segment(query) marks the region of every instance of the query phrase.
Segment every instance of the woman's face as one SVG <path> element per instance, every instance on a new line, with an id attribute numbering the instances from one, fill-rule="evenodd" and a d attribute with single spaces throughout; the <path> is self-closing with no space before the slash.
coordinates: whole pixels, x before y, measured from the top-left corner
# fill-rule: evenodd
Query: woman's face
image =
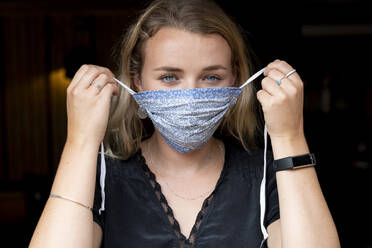
<path id="1" fill-rule="evenodd" d="M 201 88 L 214 87 L 222 87 L 233 86 L 235 79 L 231 64 L 231 50 L 226 40 L 219 35 L 215 34 L 205 35 L 197 34 L 182 30 L 173 28 L 162 28 L 152 37 L 145 43 L 145 56 L 141 74 L 139 78 L 135 79 L 135 84 L 138 91 L 166 90 L 173 89 Z"/>

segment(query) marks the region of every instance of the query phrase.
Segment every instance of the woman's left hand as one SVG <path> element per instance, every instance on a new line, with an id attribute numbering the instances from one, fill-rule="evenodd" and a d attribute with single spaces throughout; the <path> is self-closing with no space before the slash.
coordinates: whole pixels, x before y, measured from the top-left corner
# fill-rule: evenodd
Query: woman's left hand
<path id="1" fill-rule="evenodd" d="M 262 81 L 262 90 L 257 92 L 257 97 L 262 106 L 267 129 L 271 139 L 291 139 L 304 136 L 303 125 L 303 82 L 296 71 L 286 78 L 283 78 L 287 73 L 294 69 L 284 61 L 279 60 L 275 60 L 267 66 L 264 72 L 265 77 Z M 279 86 L 276 81 L 281 79 Z"/>

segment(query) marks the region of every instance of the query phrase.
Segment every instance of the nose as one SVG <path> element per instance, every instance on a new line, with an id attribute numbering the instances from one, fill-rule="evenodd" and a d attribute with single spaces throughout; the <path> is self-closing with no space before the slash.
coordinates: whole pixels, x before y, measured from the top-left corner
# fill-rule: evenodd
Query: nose
<path id="1" fill-rule="evenodd" d="M 184 78 L 186 79 L 182 81 L 180 85 L 180 89 L 188 89 L 197 88 L 201 88 L 202 86 L 198 79 L 193 77 L 189 77 L 191 78 Z"/>

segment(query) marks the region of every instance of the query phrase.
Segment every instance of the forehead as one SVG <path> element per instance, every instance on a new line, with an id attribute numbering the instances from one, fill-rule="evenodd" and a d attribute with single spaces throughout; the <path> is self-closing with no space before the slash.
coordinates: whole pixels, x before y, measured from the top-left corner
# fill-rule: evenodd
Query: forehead
<path id="1" fill-rule="evenodd" d="M 231 50 L 226 40 L 221 36 L 217 34 L 199 34 L 174 28 L 162 28 L 152 37 L 145 43 L 145 65 L 150 66 L 166 65 L 183 67 L 198 66 L 208 66 L 212 64 L 221 64 L 227 67 L 231 67 Z"/>

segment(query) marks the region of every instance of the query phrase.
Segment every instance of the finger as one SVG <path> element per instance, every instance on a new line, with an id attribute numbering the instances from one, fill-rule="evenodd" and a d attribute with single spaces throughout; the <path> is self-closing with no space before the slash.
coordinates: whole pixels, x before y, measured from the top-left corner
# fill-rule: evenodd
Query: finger
<path id="1" fill-rule="evenodd" d="M 274 80 L 274 81 L 278 81 L 282 82 L 282 81 L 287 78 L 284 78 L 285 74 L 284 74 L 280 71 L 279 71 L 276 69 L 269 69 L 267 74 L 267 78 L 268 77 Z M 288 78 L 287 80 L 289 80 Z"/>
<path id="2" fill-rule="evenodd" d="M 99 94 L 100 90 L 107 84 L 113 81 L 107 74 L 101 73 L 95 78 L 88 88 L 89 93 L 92 94 Z"/>
<path id="3" fill-rule="evenodd" d="M 91 85 L 94 80 L 101 74 L 106 74 L 108 77 L 113 78 L 113 76 L 113 75 L 107 68 L 91 65 L 88 70 L 81 79 L 77 85 L 76 88 L 80 90 L 88 89 Z M 112 82 L 113 82 L 113 80 L 112 78 Z"/>
<path id="4" fill-rule="evenodd" d="M 275 80 L 275 82 L 280 80 L 280 87 L 283 91 L 285 93 L 288 95 L 294 95 L 302 88 L 299 88 L 299 86 L 291 80 L 287 78 L 283 78 L 285 75 L 281 72 L 275 69 L 270 69 L 268 73 L 268 77 L 274 80 Z"/>
<path id="5" fill-rule="evenodd" d="M 265 77 L 262 81 L 261 84 L 263 89 L 269 93 L 270 95 L 275 96 L 280 96 L 284 95 L 283 89 L 278 85 L 277 84 L 275 80 L 269 77 Z"/>
<path id="6" fill-rule="evenodd" d="M 85 64 L 81 66 L 75 74 L 71 82 L 70 83 L 69 88 L 74 88 L 81 79 L 82 77 L 86 72 L 89 68 L 89 66 Z"/>
<path id="7" fill-rule="evenodd" d="M 100 90 L 101 92 L 103 88 L 105 87 L 109 87 L 108 86 L 113 88 L 112 95 L 117 96 L 120 94 L 120 90 L 116 82 L 115 83 L 113 82 L 107 82 L 104 87 L 101 88 Z M 100 95 L 100 92 L 99 93 Z"/>
<path id="8" fill-rule="evenodd" d="M 102 99 L 111 98 L 112 95 L 114 95 L 115 89 L 116 86 L 114 84 L 110 83 L 108 84 L 106 84 L 102 89 L 99 94 L 99 97 Z"/>
<path id="9" fill-rule="evenodd" d="M 268 73 L 268 77 L 274 80 L 275 82 L 280 81 L 280 85 L 283 89 L 283 86 L 288 85 L 294 84 L 294 82 L 285 76 L 286 75 L 276 69 L 270 69 Z"/>
<path id="10" fill-rule="evenodd" d="M 267 70 L 264 71 L 267 72 L 271 69 L 275 69 L 281 72 L 285 75 L 289 72 L 295 69 L 286 62 L 281 60 L 276 60 L 272 62 L 267 66 Z M 297 72 L 293 72 L 288 78 L 296 82 L 297 81 L 301 81 L 301 79 L 298 74 Z"/>

